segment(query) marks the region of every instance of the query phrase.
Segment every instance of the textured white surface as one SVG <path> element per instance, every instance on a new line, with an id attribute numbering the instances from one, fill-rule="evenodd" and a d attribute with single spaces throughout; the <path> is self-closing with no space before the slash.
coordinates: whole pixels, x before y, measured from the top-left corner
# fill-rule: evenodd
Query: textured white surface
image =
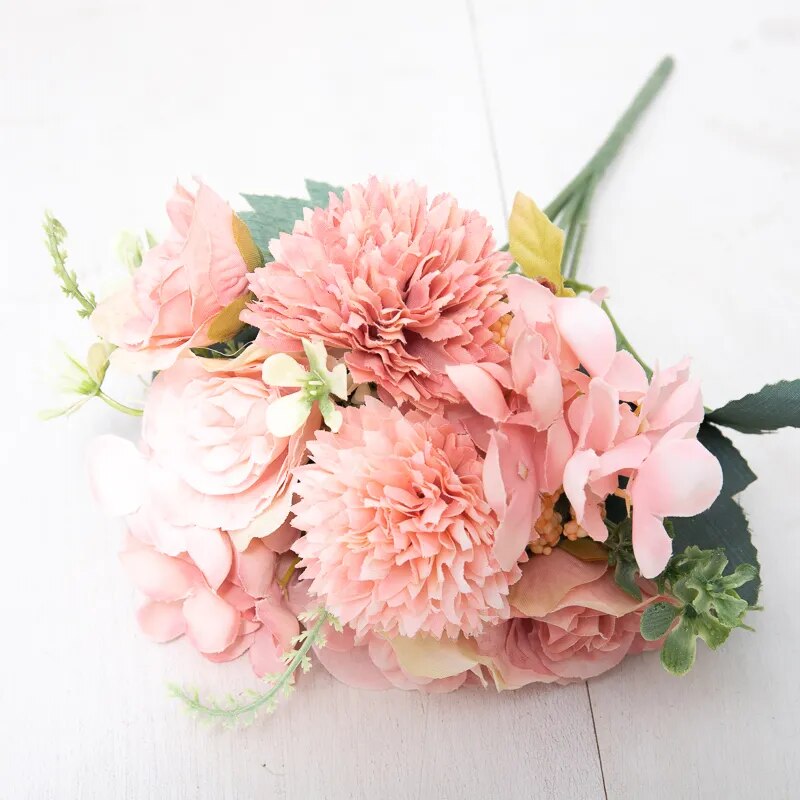
<path id="1" fill-rule="evenodd" d="M 797 587 L 800 435 L 795 430 L 760 439 L 736 438 L 761 479 L 744 496 L 762 555 L 765 610 L 755 634 L 737 633 L 719 654 L 700 653 L 696 670 L 680 681 L 663 674 L 655 657 L 637 657 L 590 685 L 597 739 L 586 687 L 538 688 L 502 695 L 469 691 L 447 696 L 352 692 L 316 670 L 277 715 L 237 735 L 199 727 L 165 697 L 164 683 L 175 678 L 222 689 L 251 684 L 246 663 L 218 667 L 202 662 L 183 643 L 157 648 L 137 636 L 131 614 L 135 600 L 115 558 L 119 535 L 91 508 L 80 455 L 92 435 L 107 430 L 133 433 L 133 426 L 99 405 L 66 422 L 43 425 L 33 415 L 46 402 L 41 379 L 56 362 L 52 339 L 81 344 L 86 336 L 51 279 L 38 228 L 44 206 L 53 208 L 69 228 L 72 265 L 100 289 L 112 273 L 109 241 L 122 227 L 163 227 L 162 203 L 174 178 L 198 173 L 230 198 L 238 191 L 299 192 L 305 176 L 341 183 L 375 173 L 423 181 L 483 210 L 499 229 L 516 187 L 546 202 L 589 156 L 648 71 L 666 51 L 677 56 L 678 71 L 598 191 L 582 269 L 586 281 L 611 285 L 618 319 L 646 358 L 673 361 L 691 352 L 711 406 L 781 376 L 800 375 L 797 317 L 800 173 L 800 14 L 791 0 L 653 4 L 633 2 L 336 2 L 2 2 L 0 6 L 0 330 L 5 366 L 0 421 L 3 510 L 0 798 L 238 798 L 558 798 L 795 797 L 800 793 Z"/>

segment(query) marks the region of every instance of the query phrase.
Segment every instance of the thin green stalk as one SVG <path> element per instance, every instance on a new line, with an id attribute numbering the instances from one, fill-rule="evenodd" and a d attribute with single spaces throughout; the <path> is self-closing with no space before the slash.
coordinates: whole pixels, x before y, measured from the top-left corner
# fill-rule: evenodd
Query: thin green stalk
<path id="1" fill-rule="evenodd" d="M 174 686 L 170 687 L 171 693 L 182 701 L 191 710 L 209 718 L 228 720 L 245 715 L 253 714 L 264 706 L 271 710 L 279 695 L 286 692 L 290 685 L 290 680 L 298 668 L 308 669 L 304 665 L 308 660 L 308 652 L 320 639 L 322 629 L 327 622 L 335 623 L 335 618 L 323 609 L 319 609 L 313 626 L 302 635 L 303 642 L 293 653 L 284 670 L 274 681 L 267 692 L 256 696 L 248 702 L 228 708 L 203 702 L 196 694 L 190 694 L 184 689 Z"/>
<path id="2" fill-rule="evenodd" d="M 592 178 L 599 179 L 620 151 L 622 145 L 641 117 L 660 91 L 674 68 L 674 59 L 670 56 L 666 56 L 651 74 L 598 150 L 582 169 L 544 210 L 551 220 L 562 210 L 576 191 L 584 187 Z"/>
<path id="3" fill-rule="evenodd" d="M 105 402 L 111 407 L 120 412 L 133 416 L 142 416 L 144 410 L 128 406 L 114 399 L 98 388 L 97 396 Z"/>

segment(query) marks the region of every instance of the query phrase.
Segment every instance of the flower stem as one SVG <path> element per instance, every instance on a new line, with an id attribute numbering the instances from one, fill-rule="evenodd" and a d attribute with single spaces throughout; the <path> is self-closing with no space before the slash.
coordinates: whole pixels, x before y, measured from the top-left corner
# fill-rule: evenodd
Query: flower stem
<path id="1" fill-rule="evenodd" d="M 125 405 L 114 399 L 98 388 L 97 396 L 105 402 L 111 407 L 120 412 L 133 416 L 142 416 L 144 410 Z"/>
<path id="2" fill-rule="evenodd" d="M 551 220 L 563 210 L 575 193 L 585 191 L 592 180 L 597 181 L 603 174 L 619 152 L 625 140 L 643 114 L 663 87 L 674 67 L 674 59 L 670 56 L 663 58 L 644 84 L 596 153 L 583 168 L 543 211 Z"/>

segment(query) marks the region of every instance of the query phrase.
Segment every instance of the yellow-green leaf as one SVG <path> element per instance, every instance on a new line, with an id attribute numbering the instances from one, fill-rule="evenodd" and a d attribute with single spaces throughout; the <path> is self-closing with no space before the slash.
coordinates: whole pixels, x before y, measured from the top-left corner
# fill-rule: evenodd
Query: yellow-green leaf
<path id="1" fill-rule="evenodd" d="M 264 265 L 264 259 L 260 249 L 256 244 L 246 224 L 235 214 L 232 216 L 232 228 L 234 240 L 250 272 Z"/>
<path id="2" fill-rule="evenodd" d="M 253 299 L 253 295 L 249 293 L 235 300 L 219 312 L 208 324 L 207 335 L 210 342 L 223 342 L 233 337 L 244 325 L 239 318 L 247 303 Z"/>
<path id="3" fill-rule="evenodd" d="M 525 275 L 534 279 L 543 279 L 551 283 L 559 294 L 563 289 L 563 277 L 561 273 L 561 263 L 564 245 L 564 232 L 549 219 L 538 207 L 532 199 L 519 191 L 515 197 L 511 215 L 509 219 L 509 250 Z"/>
<path id="4" fill-rule="evenodd" d="M 561 548 L 582 561 L 593 561 L 608 562 L 608 549 L 604 547 L 599 543 L 587 537 L 574 540 L 564 539 L 559 543 Z"/>

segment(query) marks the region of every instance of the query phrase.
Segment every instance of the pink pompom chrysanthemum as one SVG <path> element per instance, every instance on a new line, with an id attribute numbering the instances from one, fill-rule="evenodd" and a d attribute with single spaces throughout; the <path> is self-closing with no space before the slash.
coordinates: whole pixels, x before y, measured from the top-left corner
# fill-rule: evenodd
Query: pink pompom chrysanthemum
<path id="1" fill-rule="evenodd" d="M 301 557 L 310 593 L 322 598 L 327 608 L 360 636 L 374 630 L 387 635 L 413 636 L 418 633 L 442 636 L 472 635 L 509 616 L 508 589 L 521 575 L 518 565 L 502 571 L 492 552 L 497 520 L 482 491 L 482 459 L 469 437 L 440 416 L 428 417 L 417 412 L 404 413 L 369 397 L 364 406 L 345 409 L 343 425 L 337 434 L 321 432 L 308 444 L 314 463 L 297 469 L 299 502 L 292 508 L 296 515 L 292 524 L 306 533 L 292 547 Z"/>
<path id="2" fill-rule="evenodd" d="M 496 251 L 491 227 L 479 213 L 462 209 L 450 195 L 439 195 L 429 204 L 425 189 L 412 182 L 394 185 L 371 178 L 366 185 L 349 186 L 341 200 L 332 195 L 328 208 L 306 212 L 306 220 L 296 223 L 293 234 L 284 234 L 269 246 L 275 261 L 250 275 L 251 288 L 257 299 L 241 316 L 261 330 L 260 342 L 273 351 L 299 350 L 301 338 L 321 340 L 327 347 L 345 350 L 345 361 L 356 382 L 376 382 L 382 400 L 399 404 L 407 402 L 431 412 L 461 398 L 444 370 L 448 365 L 503 360 L 506 356 L 493 340 L 490 328 L 504 313 L 502 279 L 511 263 L 510 255 Z"/>

